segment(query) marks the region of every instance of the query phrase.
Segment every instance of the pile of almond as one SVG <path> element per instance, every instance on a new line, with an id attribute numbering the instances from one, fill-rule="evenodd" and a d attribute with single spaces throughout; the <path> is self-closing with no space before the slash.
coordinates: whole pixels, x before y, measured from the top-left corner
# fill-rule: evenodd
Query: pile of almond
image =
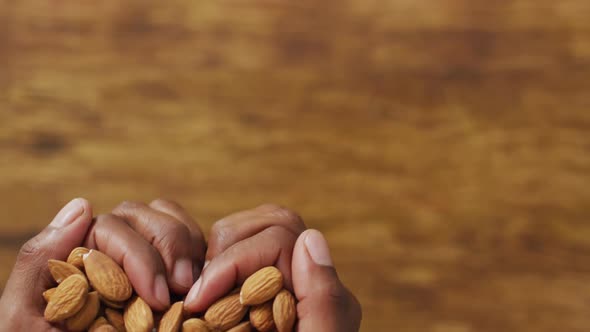
<path id="1" fill-rule="evenodd" d="M 54 260 L 48 262 L 50 272 L 58 286 L 44 292 L 43 296 L 47 302 L 44 315 L 46 320 L 70 331 L 109 331 L 150 332 L 155 330 L 166 332 L 178 331 L 193 332 L 225 332 L 267 331 L 292 332 L 295 324 L 296 316 L 296 302 L 294 296 L 287 290 L 283 288 L 283 277 L 280 271 L 272 266 L 263 268 L 249 277 L 240 288 L 212 304 L 203 315 L 191 317 L 184 311 L 182 301 L 174 303 L 165 313 L 154 313 L 144 301 L 136 295 L 127 276 L 121 267 L 112 259 L 99 251 L 80 247 L 72 251 L 66 262 Z"/>

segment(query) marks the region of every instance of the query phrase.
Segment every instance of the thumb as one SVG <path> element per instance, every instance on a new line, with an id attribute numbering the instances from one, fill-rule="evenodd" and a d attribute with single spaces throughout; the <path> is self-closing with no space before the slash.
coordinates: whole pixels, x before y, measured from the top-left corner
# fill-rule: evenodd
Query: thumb
<path id="1" fill-rule="evenodd" d="M 39 234 L 24 244 L 20 250 L 13 270 L 6 285 L 2 301 L 9 299 L 15 303 L 22 303 L 18 306 L 22 308 L 28 305 L 35 308 L 43 306 L 42 292 L 50 287 L 53 283 L 47 265 L 49 259 L 65 260 L 72 249 L 81 245 L 92 221 L 92 213 L 90 204 L 86 199 L 76 198 L 65 205 L 48 226 Z"/>
<path id="2" fill-rule="evenodd" d="M 295 294 L 298 300 L 297 311 L 299 320 L 298 331 L 303 332 L 317 331 L 338 332 L 358 331 L 360 327 L 361 315 L 361 309 L 357 300 L 344 286 L 339 279 L 332 262 L 327 242 L 322 234 L 316 230 L 307 230 L 300 235 L 295 245 L 292 263 L 292 275 Z"/>

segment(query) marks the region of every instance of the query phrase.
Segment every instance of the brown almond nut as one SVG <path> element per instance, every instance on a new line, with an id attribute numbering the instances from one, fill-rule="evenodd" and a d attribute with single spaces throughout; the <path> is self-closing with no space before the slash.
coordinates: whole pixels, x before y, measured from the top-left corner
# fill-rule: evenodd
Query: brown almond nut
<path id="1" fill-rule="evenodd" d="M 116 309 L 124 309 L 125 305 L 126 305 L 126 301 L 111 301 L 99 295 L 101 301 L 106 307 Z"/>
<path id="2" fill-rule="evenodd" d="M 296 302 L 294 296 L 287 290 L 283 288 L 276 296 L 273 302 L 273 318 L 278 331 L 279 332 L 291 332 L 293 329 L 297 314 L 296 307 Z"/>
<path id="3" fill-rule="evenodd" d="M 101 317 L 96 318 L 92 324 L 88 329 L 88 332 L 95 332 L 97 328 L 98 328 L 103 325 L 108 325 L 108 322 L 105 317 L 99 316 Z"/>
<path id="4" fill-rule="evenodd" d="M 193 318 L 186 320 L 182 325 L 182 332 L 213 332 L 214 330 L 209 323 L 201 319 L 197 318 Z"/>
<path id="5" fill-rule="evenodd" d="M 116 310 L 110 308 L 106 308 L 105 311 L 105 315 L 109 323 L 115 327 L 117 331 L 121 332 L 125 332 L 126 330 L 124 321 L 123 314 Z"/>
<path id="6" fill-rule="evenodd" d="M 53 294 L 57 288 L 55 287 L 53 288 L 51 288 L 43 292 L 43 294 L 42 294 L 46 302 L 49 302 L 50 299 Z"/>
<path id="7" fill-rule="evenodd" d="M 48 267 L 51 274 L 54 280 L 59 284 L 64 280 L 71 275 L 76 274 L 83 276 L 85 275 L 76 267 L 71 264 L 59 260 L 49 259 L 48 262 Z"/>
<path id="8" fill-rule="evenodd" d="M 132 288 L 129 279 L 121 267 L 110 257 L 96 250 L 90 250 L 88 254 L 83 255 L 84 267 L 90 283 L 101 296 L 110 301 L 124 301 L 130 298 L 132 294 Z"/>
<path id="9" fill-rule="evenodd" d="M 274 328 L 275 324 L 273 318 L 273 313 L 272 309 L 273 305 L 273 301 L 269 301 L 263 304 L 254 306 L 250 310 L 250 322 L 254 328 L 262 332 L 267 332 Z"/>
<path id="10" fill-rule="evenodd" d="M 283 277 L 280 271 L 275 266 L 269 266 L 259 270 L 246 279 L 241 289 L 240 296 L 240 302 L 244 305 L 256 305 L 264 303 L 272 299 L 283 287 Z"/>
<path id="11" fill-rule="evenodd" d="M 88 283 L 85 277 L 77 274 L 74 274 L 65 279 L 56 289 L 45 309 L 44 316 L 47 321 L 52 322 L 62 321 L 74 315 L 84 306 L 88 292 Z"/>
<path id="12" fill-rule="evenodd" d="M 83 247 L 77 247 L 71 251 L 67 259 L 67 263 L 71 264 L 79 269 L 83 269 L 84 267 L 83 259 L 83 255 L 88 253 L 90 249 Z"/>
<path id="13" fill-rule="evenodd" d="M 74 315 L 66 320 L 66 326 L 68 330 L 75 331 L 84 331 L 92 324 L 96 317 L 99 311 L 100 307 L 100 303 L 98 295 L 99 294 L 95 291 L 88 293 L 85 305 Z"/>
<path id="14" fill-rule="evenodd" d="M 184 302 L 180 301 L 173 304 L 170 308 L 163 316 L 159 324 L 158 332 L 178 332 L 182 323 L 183 313 L 184 308 L 183 306 Z"/>
<path id="15" fill-rule="evenodd" d="M 130 300 L 124 312 L 124 317 L 125 327 L 127 331 L 132 332 L 151 332 L 154 326 L 153 314 L 149 306 L 145 302 L 144 300 L 137 296 Z"/>
<path id="16" fill-rule="evenodd" d="M 232 294 L 217 301 L 209 307 L 204 316 L 205 320 L 211 324 L 215 328 L 222 330 L 226 330 L 235 326 L 239 323 L 246 313 L 248 308 L 240 303 L 240 294 Z"/>
<path id="17" fill-rule="evenodd" d="M 226 332 L 250 332 L 252 331 L 252 327 L 250 323 L 251 322 L 243 322 L 231 329 Z"/>
<path id="18" fill-rule="evenodd" d="M 116 328 L 109 324 L 105 324 L 100 326 L 93 331 L 97 332 L 117 332 Z"/>

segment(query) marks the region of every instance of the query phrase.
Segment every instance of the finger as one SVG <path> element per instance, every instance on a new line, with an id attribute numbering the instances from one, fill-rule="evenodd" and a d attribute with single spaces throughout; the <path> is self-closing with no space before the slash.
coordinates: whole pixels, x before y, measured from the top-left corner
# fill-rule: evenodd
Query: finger
<path id="1" fill-rule="evenodd" d="M 193 267 L 193 283 L 197 279 L 200 274 L 201 269 L 199 268 L 203 265 L 206 251 L 206 242 L 202 231 L 200 227 L 188 213 L 185 209 L 175 202 L 162 199 L 156 199 L 148 205 L 153 209 L 165 213 L 175 218 L 185 224 L 189 229 L 191 237 L 191 243 L 196 251 L 197 262 Z"/>
<path id="2" fill-rule="evenodd" d="M 297 309 L 299 321 L 298 326 L 298 332 L 318 331 L 333 332 L 359 331 L 361 316 L 361 310 L 359 302 L 341 283 L 334 268 L 327 243 L 322 234 L 316 230 L 306 230 L 298 239 L 294 248 L 292 266 L 294 291 L 298 301 Z"/>
<path id="3" fill-rule="evenodd" d="M 191 289 L 185 300 L 185 308 L 192 313 L 202 311 L 219 298 L 234 288 L 236 284 L 241 284 L 249 276 L 263 267 L 275 265 L 283 274 L 285 287 L 292 289 L 291 275 L 290 271 L 292 252 L 297 237 L 291 232 L 280 226 L 273 226 L 257 234 L 234 245 L 213 259 L 203 271 L 200 278 Z"/>
<path id="4" fill-rule="evenodd" d="M 271 226 L 283 226 L 297 236 L 306 229 L 305 225 L 299 215 L 285 208 L 272 204 L 265 204 L 256 208 L 239 212 L 224 218 L 215 223 L 212 228 L 208 246 L 206 259 L 210 260 L 224 251 L 236 243 L 252 236 Z"/>
<path id="5" fill-rule="evenodd" d="M 76 198 L 63 207 L 50 224 L 39 234 L 24 244 L 20 250 L 16 263 L 7 283 L 3 300 L 10 299 L 15 303 L 19 303 L 18 308 L 32 307 L 42 309 L 44 301 L 41 295 L 43 291 L 52 286 L 53 282 L 47 266 L 47 260 L 52 259 L 65 260 L 72 249 L 81 245 L 92 220 L 92 210 L 89 202 L 81 198 Z"/>
<path id="6" fill-rule="evenodd" d="M 114 259 L 124 269 L 137 293 L 153 308 L 161 311 L 169 306 L 170 301 L 165 268 L 160 255 L 153 246 L 137 233 L 120 217 L 110 214 L 97 216 L 88 236 L 85 245 L 89 248 L 97 249 Z"/>
<path id="7" fill-rule="evenodd" d="M 140 234 L 152 245 L 156 248 L 163 260 L 166 268 L 168 284 L 173 292 L 180 294 L 186 294 L 192 285 L 194 280 L 193 275 L 193 267 L 199 260 L 197 251 L 191 240 L 190 232 L 188 228 L 185 224 L 168 214 L 153 209 L 142 203 L 128 202 L 123 202 L 112 213 L 123 217 L 133 229 Z"/>

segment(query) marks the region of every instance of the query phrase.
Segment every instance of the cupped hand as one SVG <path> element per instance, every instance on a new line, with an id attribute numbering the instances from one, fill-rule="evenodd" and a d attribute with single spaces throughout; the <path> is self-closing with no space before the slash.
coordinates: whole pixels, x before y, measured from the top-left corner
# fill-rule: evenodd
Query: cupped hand
<path id="1" fill-rule="evenodd" d="M 24 244 L 21 248 L 14 267 L 0 299 L 0 312 L 1 318 L 0 331 L 60 331 L 60 329 L 45 321 L 44 314 L 45 302 L 41 294 L 53 285 L 53 281 L 47 266 L 47 261 L 51 259 L 66 260 L 71 250 L 82 245 L 83 241 L 92 222 L 92 211 L 89 202 L 83 199 L 78 198 L 71 201 L 58 213 L 50 224 L 39 234 Z"/>
<path id="2" fill-rule="evenodd" d="M 343 331 L 358 331 L 361 319 L 361 306 L 354 296 L 340 281 L 333 264 L 327 243 L 323 235 L 318 230 L 308 230 L 299 216 L 291 211 L 272 204 L 266 204 L 251 210 L 235 213 L 215 223 L 210 234 L 205 267 L 200 277 L 190 291 L 185 301 L 185 308 L 191 312 L 202 312 L 217 299 L 229 292 L 236 285 L 243 283 L 246 278 L 262 267 L 273 265 L 280 269 L 284 277 L 284 286 L 295 293 L 298 303 L 297 308 L 298 322 L 297 332 L 318 331 L 330 332 Z"/>
<path id="3" fill-rule="evenodd" d="M 154 310 L 162 311 L 170 305 L 170 292 L 182 295 L 186 294 L 194 282 L 199 276 L 204 259 L 206 244 L 200 228 L 182 207 L 171 201 L 159 199 L 147 204 L 136 202 L 123 202 L 110 213 L 97 216 L 85 240 L 85 246 L 92 249 L 97 249 L 111 257 L 123 267 L 135 290 Z"/>
<path id="4" fill-rule="evenodd" d="M 111 214 L 100 215 L 93 219 L 90 203 L 83 199 L 74 199 L 65 206 L 42 232 L 27 242 L 21 249 L 15 265 L 0 299 L 0 313 L 2 320 L 0 331 L 18 331 L 27 329 L 35 331 L 59 331 L 61 326 L 48 324 L 43 317 L 45 304 L 42 293 L 55 285 L 46 264 L 49 259 L 66 260 L 71 250 L 79 246 L 97 249 L 110 256 L 123 267 L 137 293 L 155 310 L 163 310 L 170 305 L 169 291 L 182 295 L 187 293 L 194 281 L 199 276 L 204 257 L 206 244 L 199 228 L 182 208 L 175 203 L 163 200 L 156 200 L 148 205 L 128 202 L 120 204 Z"/>

